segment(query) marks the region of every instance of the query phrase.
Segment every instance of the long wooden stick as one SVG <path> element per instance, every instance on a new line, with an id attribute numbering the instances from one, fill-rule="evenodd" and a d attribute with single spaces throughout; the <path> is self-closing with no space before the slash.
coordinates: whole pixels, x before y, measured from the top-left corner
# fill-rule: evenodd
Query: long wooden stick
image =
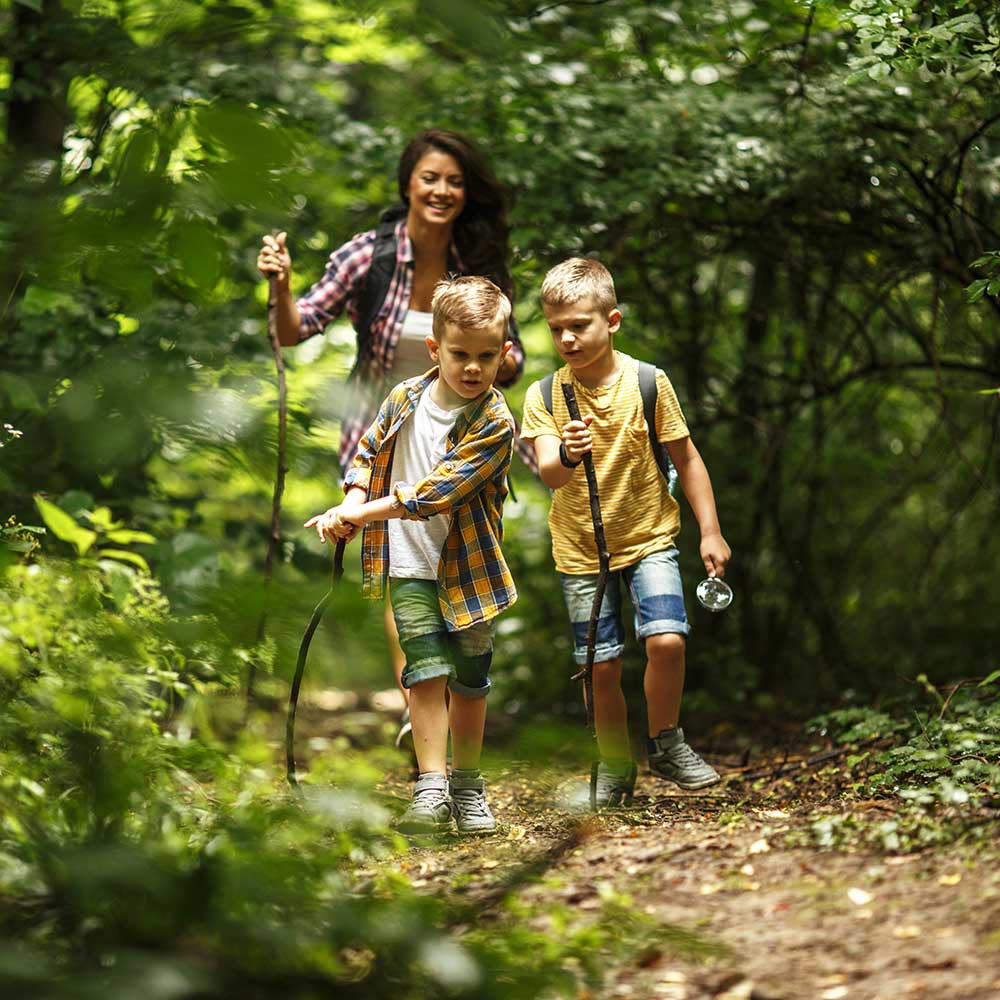
<path id="1" fill-rule="evenodd" d="M 583 678 L 588 727 L 596 742 L 596 728 L 594 704 L 593 675 L 598 622 L 608 579 L 610 560 L 603 523 L 598 487 L 592 455 L 589 451 L 582 457 L 587 481 L 590 506 L 599 562 L 599 571 L 586 639 L 587 657 L 584 669 L 573 676 L 573 680 Z M 570 419 L 576 421 L 582 420 L 574 388 L 569 382 L 561 384 Z M 596 811 L 597 776 L 599 764 L 599 752 L 597 752 L 591 768 L 590 783 L 590 802 L 592 810 Z"/>
<path id="2" fill-rule="evenodd" d="M 337 543 L 334 555 L 331 585 L 314 610 L 301 640 L 297 659 L 296 668 L 291 687 L 286 724 L 286 769 L 287 779 L 294 789 L 299 790 L 294 753 L 294 732 L 298 698 L 311 641 L 326 608 L 337 589 L 344 572 L 343 562 L 344 558 L 345 542 L 342 538 Z"/>
<path id="3" fill-rule="evenodd" d="M 572 680 L 584 679 L 589 727 L 594 731 L 593 686 L 593 665 L 595 656 L 597 627 L 609 572 L 610 556 L 608 551 L 592 454 L 588 452 L 582 457 L 587 480 L 590 506 L 599 562 L 599 571 L 596 590 L 586 637 L 587 657 L 585 669 L 572 676 Z M 582 421 L 574 389 L 571 383 L 561 383 L 570 419 L 576 421 Z"/>
<path id="4" fill-rule="evenodd" d="M 278 423 L 277 464 L 272 497 L 272 508 L 270 528 L 263 569 L 265 585 L 265 591 L 269 591 L 273 573 L 274 560 L 281 541 L 280 527 L 281 507 L 287 469 L 286 445 L 287 437 L 287 381 L 280 341 L 278 336 L 276 312 L 277 276 L 271 274 L 269 281 L 267 322 L 268 337 L 273 351 L 278 388 Z M 265 634 L 268 605 L 266 593 L 258 618 L 255 645 L 259 646 Z M 248 711 L 253 702 L 256 671 L 256 661 L 251 661 L 248 672 L 246 697 Z"/>

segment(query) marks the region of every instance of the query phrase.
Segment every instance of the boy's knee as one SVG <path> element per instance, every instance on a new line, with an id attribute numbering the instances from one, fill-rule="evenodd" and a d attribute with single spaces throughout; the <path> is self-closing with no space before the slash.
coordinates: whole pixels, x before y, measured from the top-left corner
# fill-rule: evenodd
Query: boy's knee
<path id="1" fill-rule="evenodd" d="M 686 637 L 678 633 L 663 633 L 648 636 L 645 640 L 647 659 L 652 663 L 663 663 L 668 666 L 683 657 L 686 645 Z"/>
<path id="2" fill-rule="evenodd" d="M 622 663 L 621 659 L 615 659 L 613 660 L 595 663 L 593 667 L 593 681 L 596 686 L 615 684 L 620 682 L 622 671 Z"/>

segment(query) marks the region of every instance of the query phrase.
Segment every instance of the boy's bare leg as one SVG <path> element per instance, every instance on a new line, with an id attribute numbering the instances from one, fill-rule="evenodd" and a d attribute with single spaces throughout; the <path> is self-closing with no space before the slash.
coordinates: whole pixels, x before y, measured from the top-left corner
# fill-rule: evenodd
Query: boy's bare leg
<path id="1" fill-rule="evenodd" d="M 484 734 L 487 701 L 486 697 L 472 698 L 451 690 L 450 694 L 449 721 L 452 740 L 453 764 L 454 768 L 464 770 L 476 770 L 479 766 Z"/>
<path id="2" fill-rule="evenodd" d="M 626 760 L 632 758 L 629 743 L 626 699 L 621 687 L 622 665 L 621 657 L 613 660 L 593 664 L 594 718 L 599 751 L 602 758 Z"/>
<path id="3" fill-rule="evenodd" d="M 415 750 L 419 772 L 423 774 L 430 772 L 445 774 L 448 728 L 448 710 L 445 700 L 445 692 L 448 676 L 442 676 L 416 683 L 410 690 L 410 708 Z"/>
<path id="4" fill-rule="evenodd" d="M 650 738 L 658 736 L 662 730 L 678 726 L 685 675 L 685 655 L 686 641 L 683 635 L 672 633 L 649 636 L 645 641 L 647 662 L 644 678 L 644 689 L 647 705 L 648 729 Z"/>

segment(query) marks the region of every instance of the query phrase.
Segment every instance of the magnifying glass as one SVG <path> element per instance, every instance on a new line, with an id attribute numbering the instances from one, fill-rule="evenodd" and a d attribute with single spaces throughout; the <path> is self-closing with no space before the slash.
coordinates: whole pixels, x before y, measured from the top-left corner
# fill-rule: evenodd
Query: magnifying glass
<path id="1" fill-rule="evenodd" d="M 696 597 L 700 604 L 709 611 L 716 612 L 724 610 L 732 603 L 734 595 L 732 590 L 723 580 L 716 578 L 707 578 L 698 584 L 696 590 Z"/>

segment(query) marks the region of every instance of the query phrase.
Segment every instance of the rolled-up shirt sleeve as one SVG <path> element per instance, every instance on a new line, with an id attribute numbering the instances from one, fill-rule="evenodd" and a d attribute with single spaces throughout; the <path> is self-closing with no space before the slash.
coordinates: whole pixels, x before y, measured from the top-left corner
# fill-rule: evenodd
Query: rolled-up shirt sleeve
<path id="1" fill-rule="evenodd" d="M 376 457 L 390 425 L 393 414 L 390 395 L 382 404 L 375 420 L 359 441 L 352 465 L 344 479 L 343 489 L 345 493 L 353 486 L 369 489 Z"/>
<path id="2" fill-rule="evenodd" d="M 343 313 L 345 307 L 354 296 L 370 269 L 375 233 L 370 231 L 357 235 L 331 254 L 324 275 L 295 303 L 300 317 L 299 337 L 300 341 L 321 333 Z"/>
<path id="3" fill-rule="evenodd" d="M 445 454 L 439 464 L 425 477 L 413 485 L 398 481 L 392 486 L 392 494 L 404 506 L 404 520 L 424 519 L 450 511 L 466 503 L 509 465 L 513 448 L 514 427 L 506 420 L 498 419 L 488 423 L 477 433 L 464 438 L 452 449 Z"/>

